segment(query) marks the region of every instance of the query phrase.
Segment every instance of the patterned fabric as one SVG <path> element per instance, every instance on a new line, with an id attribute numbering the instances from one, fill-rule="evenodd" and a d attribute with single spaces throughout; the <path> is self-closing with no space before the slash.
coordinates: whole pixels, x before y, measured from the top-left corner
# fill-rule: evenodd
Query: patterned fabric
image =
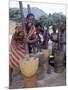
<path id="1" fill-rule="evenodd" d="M 21 58 L 22 60 L 25 54 L 25 44 L 23 43 L 23 39 L 19 40 L 20 41 L 15 40 L 14 36 L 15 38 L 15 34 L 14 34 L 11 41 L 10 52 L 9 61 L 10 59 L 9 63 L 9 67 L 14 68 L 16 67 L 17 69 L 19 66 L 19 61 Z M 34 26 L 32 26 L 32 27 L 29 31 L 28 35 L 27 36 L 28 39 L 31 39 L 32 36 L 36 34 L 36 30 Z"/>

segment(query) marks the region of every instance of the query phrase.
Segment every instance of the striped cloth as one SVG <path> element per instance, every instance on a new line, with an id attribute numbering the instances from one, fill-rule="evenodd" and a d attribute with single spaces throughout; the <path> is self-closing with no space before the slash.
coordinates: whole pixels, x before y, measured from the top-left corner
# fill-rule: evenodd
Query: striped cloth
<path id="1" fill-rule="evenodd" d="M 15 35 L 16 34 L 14 34 L 11 41 L 10 51 L 9 62 L 9 67 L 12 68 L 18 68 L 19 66 L 19 60 L 20 60 L 24 57 L 25 53 L 25 44 L 22 42 L 18 42 L 14 39 Z M 32 36 L 36 34 L 36 30 L 34 26 L 29 30 L 29 32 L 27 36 L 28 39 L 31 39 Z"/>

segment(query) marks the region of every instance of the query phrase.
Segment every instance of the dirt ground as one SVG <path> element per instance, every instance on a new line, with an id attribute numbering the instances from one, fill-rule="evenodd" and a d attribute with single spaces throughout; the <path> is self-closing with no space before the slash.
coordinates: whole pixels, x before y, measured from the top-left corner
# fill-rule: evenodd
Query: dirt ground
<path id="1" fill-rule="evenodd" d="M 56 73 L 55 74 L 54 69 L 55 68 L 51 67 L 51 74 L 46 73 L 44 70 L 45 69 L 41 69 L 37 76 L 37 83 L 36 87 L 48 87 L 61 86 L 65 86 L 66 84 L 66 70 L 64 69 L 65 70 L 61 73 Z M 13 81 L 12 86 L 9 87 L 14 89 L 18 88 L 24 88 L 24 84 L 23 80 L 19 80 L 19 75 L 14 82 Z"/>

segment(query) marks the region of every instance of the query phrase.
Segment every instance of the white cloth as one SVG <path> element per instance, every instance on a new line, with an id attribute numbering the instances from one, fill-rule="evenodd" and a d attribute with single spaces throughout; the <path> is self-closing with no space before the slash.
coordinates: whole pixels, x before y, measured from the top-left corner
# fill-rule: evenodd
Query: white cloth
<path id="1" fill-rule="evenodd" d="M 39 34 L 39 36 L 41 40 L 42 43 L 44 40 L 43 35 L 41 34 Z"/>

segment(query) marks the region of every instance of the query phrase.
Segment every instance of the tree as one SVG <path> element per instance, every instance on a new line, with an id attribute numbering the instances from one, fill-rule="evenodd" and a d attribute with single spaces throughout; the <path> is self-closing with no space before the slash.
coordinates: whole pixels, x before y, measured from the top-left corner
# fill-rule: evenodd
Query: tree
<path id="1" fill-rule="evenodd" d="M 60 22 L 64 22 L 66 25 L 66 16 L 61 13 L 62 12 L 58 13 L 55 12 L 55 13 L 47 15 L 44 15 L 37 18 L 37 19 L 43 26 L 46 25 L 47 26 L 55 24 L 59 24 Z M 17 8 L 10 8 L 9 11 L 9 18 L 16 21 L 20 21 L 21 16 L 20 15 L 19 9 Z"/>
<path id="2" fill-rule="evenodd" d="M 62 22 L 66 24 L 66 16 L 61 13 L 52 13 L 54 14 L 50 14 L 47 16 L 42 16 L 38 18 L 39 22 L 41 22 L 42 25 L 46 25 L 47 26 L 56 24 L 57 25 Z"/>
<path id="3" fill-rule="evenodd" d="M 40 23 L 44 26 L 45 25 L 47 25 L 48 19 L 48 17 L 46 16 L 40 16 L 42 17 L 38 17 L 40 18 L 38 19 Z"/>
<path id="4" fill-rule="evenodd" d="M 13 8 L 11 9 L 9 9 L 9 18 L 16 21 L 20 21 L 21 16 L 20 15 L 19 9 Z"/>

